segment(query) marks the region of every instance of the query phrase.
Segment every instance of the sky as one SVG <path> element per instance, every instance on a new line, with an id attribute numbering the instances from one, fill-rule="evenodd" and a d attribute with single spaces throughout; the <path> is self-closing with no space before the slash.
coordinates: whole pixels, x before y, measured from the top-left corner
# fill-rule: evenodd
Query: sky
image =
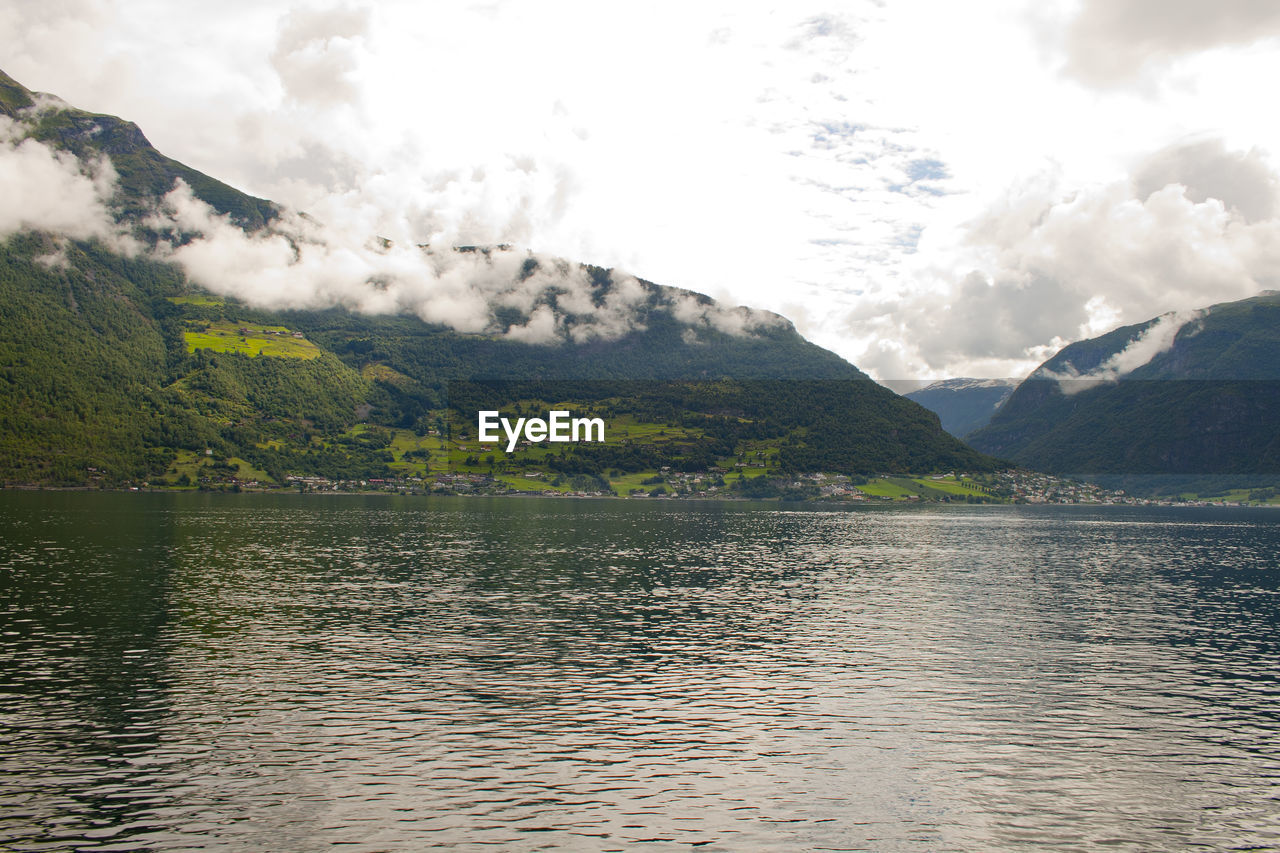
<path id="1" fill-rule="evenodd" d="M 28 87 L 137 122 L 160 151 L 253 194 L 273 199 L 360 240 L 376 234 L 402 245 L 508 243 L 783 314 L 806 336 L 881 379 L 1022 376 L 1068 342 L 1169 312 L 1186 312 L 1280 287 L 1280 120 L 1265 98 L 1280 73 L 1280 7 L 1271 0 L 1015 0 L 750 3 L 411 2 L 176 2 L 172 0 L 0 0 L 1 68 Z"/>

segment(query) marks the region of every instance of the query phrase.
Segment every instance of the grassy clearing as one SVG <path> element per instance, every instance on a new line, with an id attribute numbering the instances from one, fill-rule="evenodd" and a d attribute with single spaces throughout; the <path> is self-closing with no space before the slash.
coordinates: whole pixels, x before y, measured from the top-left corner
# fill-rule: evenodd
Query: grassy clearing
<path id="1" fill-rule="evenodd" d="M 551 490 L 562 492 L 568 491 L 568 485 L 552 486 L 549 479 L 532 478 L 507 474 L 496 474 L 495 479 L 519 491 L 536 492 Z"/>
<path id="2" fill-rule="evenodd" d="M 171 485 L 175 485 L 181 476 L 186 474 L 194 489 L 194 484 L 198 482 L 198 470 L 204 464 L 206 457 L 189 450 L 178 450 L 176 458 L 165 473 L 164 480 Z"/>
<path id="3" fill-rule="evenodd" d="M 912 478 L 911 482 L 930 490 L 943 492 L 949 495 L 962 497 L 971 496 L 987 496 L 977 484 L 967 480 L 958 480 L 953 476 L 949 475 L 940 479 L 925 477 Z"/>
<path id="4" fill-rule="evenodd" d="M 703 433 L 700 429 L 666 424 L 638 422 L 631 414 L 611 419 L 607 424 L 606 433 L 606 444 L 621 445 L 624 441 L 634 444 L 658 444 L 702 438 Z"/>
<path id="5" fill-rule="evenodd" d="M 361 368 L 361 378 L 372 381 L 381 381 L 399 388 L 409 387 L 417 384 L 414 380 L 407 376 L 382 363 L 370 363 Z"/>
<path id="6" fill-rule="evenodd" d="M 170 485 L 177 486 L 180 480 L 185 474 L 191 487 L 195 488 L 203 477 L 215 480 L 231 477 L 244 482 L 274 483 L 265 471 L 256 468 L 240 457 L 230 457 L 220 464 L 211 457 L 204 454 L 188 450 L 178 450 L 176 459 L 167 471 L 163 479 Z"/>
<path id="7" fill-rule="evenodd" d="M 725 478 L 726 482 L 730 482 L 740 479 L 749 479 L 766 475 L 768 470 L 763 467 L 751 466 L 739 469 L 735 469 L 725 474 Z"/>
<path id="8" fill-rule="evenodd" d="M 903 500 L 910 496 L 919 496 L 922 491 L 914 483 L 882 478 L 872 478 L 867 483 L 855 487 L 868 496 L 898 500 Z"/>
<path id="9" fill-rule="evenodd" d="M 409 430 L 396 430 L 392 438 L 390 449 L 399 461 L 404 454 L 412 452 L 429 454 L 433 462 L 440 460 L 439 467 L 443 468 L 447 452 L 446 443 L 440 437 L 432 435 L 419 436 Z"/>
<path id="10" fill-rule="evenodd" d="M 207 295 L 188 295 L 184 296 L 167 297 L 168 301 L 174 304 L 183 305 L 188 305 L 198 307 L 221 307 L 226 305 L 225 300 L 221 298 Z"/>
<path id="11" fill-rule="evenodd" d="M 242 480 L 265 482 L 273 482 L 266 471 L 257 468 L 245 460 L 238 457 L 230 457 L 228 461 L 238 467 L 236 477 Z"/>
<path id="12" fill-rule="evenodd" d="M 609 478 L 612 488 L 620 495 L 624 496 L 636 489 L 642 489 L 647 493 L 659 484 L 646 484 L 641 481 L 653 477 L 656 472 L 637 472 Z"/>
<path id="13" fill-rule="evenodd" d="M 314 359 L 321 355 L 321 350 L 305 338 L 296 338 L 286 327 L 237 324 L 223 321 L 211 324 L 200 331 L 187 330 L 184 334 L 188 352 L 194 352 L 198 349 L 207 349 L 217 352 L 237 352 L 252 356 L 264 355 L 272 357 Z"/>

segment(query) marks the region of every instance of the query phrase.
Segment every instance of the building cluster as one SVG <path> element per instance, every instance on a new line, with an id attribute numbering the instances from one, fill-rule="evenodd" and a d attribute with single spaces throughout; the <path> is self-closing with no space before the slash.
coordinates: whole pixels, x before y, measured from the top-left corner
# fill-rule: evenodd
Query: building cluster
<path id="1" fill-rule="evenodd" d="M 1020 504 L 1063 504 L 1157 506 L 1245 506 L 1248 502 L 1225 500 L 1187 500 L 1140 497 L 1094 484 L 1029 471 L 1013 469 L 971 479 L 966 475 L 934 475 L 931 479 L 952 479 L 982 483 L 983 495 L 993 501 Z M 561 497 L 605 497 L 612 493 L 600 490 L 568 490 L 550 487 L 520 489 L 488 474 L 457 471 L 383 478 L 337 479 L 313 475 L 289 475 L 285 487 L 305 492 L 354 492 L 371 491 L 404 494 L 501 495 L 537 495 Z M 652 499 L 724 499 L 737 496 L 724 480 L 724 471 L 680 472 L 665 468 L 642 487 L 630 489 L 629 497 Z M 777 483 L 790 497 L 848 502 L 884 501 L 891 500 L 858 487 L 862 482 L 841 474 L 810 473 Z M 199 478 L 201 488 L 228 489 L 271 489 L 280 487 L 230 475 Z M 528 481 L 545 481 L 549 475 L 538 471 L 528 471 L 520 475 Z M 917 494 L 901 495 L 892 500 L 907 502 L 926 500 Z"/>
<path id="2" fill-rule="evenodd" d="M 1107 489 L 1096 484 L 1022 470 L 1009 470 L 995 474 L 996 485 L 993 491 L 1014 503 L 1037 504 L 1075 504 L 1153 506 L 1244 506 L 1248 503 L 1223 499 L 1207 500 L 1184 500 L 1172 498 L 1148 498 L 1128 494 L 1122 489 Z"/>

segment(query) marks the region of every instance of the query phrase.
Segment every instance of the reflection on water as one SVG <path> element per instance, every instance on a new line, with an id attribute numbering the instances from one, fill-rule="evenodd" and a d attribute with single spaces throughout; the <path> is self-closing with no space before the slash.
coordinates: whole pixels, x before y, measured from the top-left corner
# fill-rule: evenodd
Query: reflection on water
<path id="1" fill-rule="evenodd" d="M 1280 636 L 1280 515 L 1264 511 L 968 508 L 790 512 L 762 506 L 572 501 L 1 493 L 0 510 L 0 848 L 27 849 L 377 850 L 490 845 L 498 849 L 616 849 L 647 840 L 654 849 L 935 849 L 1265 847 L 1280 845 L 1280 708 L 1276 678 Z"/>

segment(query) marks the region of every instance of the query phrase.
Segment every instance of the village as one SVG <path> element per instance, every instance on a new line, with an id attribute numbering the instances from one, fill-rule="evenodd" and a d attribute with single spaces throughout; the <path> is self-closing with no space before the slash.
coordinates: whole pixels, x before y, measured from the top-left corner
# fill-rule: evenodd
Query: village
<path id="1" fill-rule="evenodd" d="M 906 503 L 974 503 L 1145 506 L 1246 506 L 1249 500 L 1181 500 L 1142 497 L 1084 482 L 1018 469 L 993 473 L 983 501 L 967 500 L 963 496 L 931 490 L 922 483 L 941 485 L 966 481 L 966 475 L 945 474 L 925 475 L 908 482 L 922 481 L 921 493 L 886 494 L 885 484 L 906 482 L 905 478 L 886 475 L 855 484 L 856 479 L 847 475 L 815 472 L 775 481 L 781 493 L 775 497 L 813 502 L 881 504 Z M 648 478 L 655 482 L 622 495 L 613 490 L 554 487 L 542 472 L 531 471 L 524 475 L 531 480 L 546 480 L 546 488 L 517 489 L 487 474 L 455 471 L 422 476 L 346 479 L 298 475 L 288 476 L 285 486 L 232 477 L 201 482 L 198 488 L 215 491 L 279 491 L 285 488 L 302 493 L 385 493 L 407 495 L 506 496 L 573 498 L 624 498 L 654 500 L 756 500 L 730 488 L 725 483 L 723 471 L 678 472 L 665 469 Z"/>

